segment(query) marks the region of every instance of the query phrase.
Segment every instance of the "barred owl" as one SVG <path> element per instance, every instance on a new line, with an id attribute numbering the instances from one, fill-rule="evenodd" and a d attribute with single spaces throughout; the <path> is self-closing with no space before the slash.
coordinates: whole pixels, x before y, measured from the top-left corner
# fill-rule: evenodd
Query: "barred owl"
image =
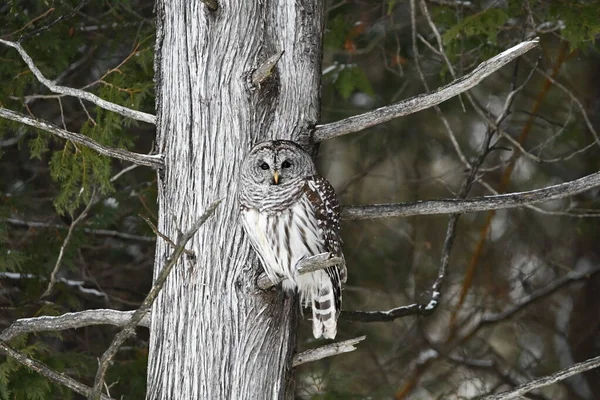
<path id="1" fill-rule="evenodd" d="M 327 252 L 342 257 L 340 232 L 339 206 L 334 190 L 327 180 L 317 175 L 315 166 L 309 154 L 294 142 L 283 140 L 261 142 L 249 152 L 242 166 L 238 197 L 241 210 L 241 221 L 253 247 L 259 256 L 267 276 L 274 281 L 278 278 L 283 278 L 282 287 L 288 290 L 298 290 L 302 305 L 312 308 L 313 334 L 315 338 L 323 337 L 333 339 L 337 330 L 337 320 L 341 307 L 341 288 L 346 279 L 345 264 L 301 275 L 297 274 L 296 265 L 300 259 Z"/>

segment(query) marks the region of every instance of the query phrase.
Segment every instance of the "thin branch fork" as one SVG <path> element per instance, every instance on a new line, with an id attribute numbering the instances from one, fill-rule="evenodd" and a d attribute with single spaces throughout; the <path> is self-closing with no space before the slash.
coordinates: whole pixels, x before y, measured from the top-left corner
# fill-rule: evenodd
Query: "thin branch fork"
<path id="1" fill-rule="evenodd" d="M 134 164 L 152 167 L 158 169 L 163 167 L 162 155 L 148 155 L 137 153 L 122 149 L 106 146 L 86 136 L 65 130 L 44 120 L 33 117 L 4 108 L 0 108 L 0 117 L 28 125 L 45 131 L 72 142 L 86 146 L 105 156 L 111 157 L 130 162 Z"/>
<path id="2" fill-rule="evenodd" d="M 329 253 L 322 253 L 314 256 L 308 257 L 298 261 L 296 267 L 298 275 L 304 274 L 346 263 L 342 257 L 333 256 Z M 257 279 L 257 285 L 259 289 L 266 290 L 271 288 L 282 282 L 285 278 L 280 278 L 278 281 L 274 282 L 263 272 Z"/>
<path id="3" fill-rule="evenodd" d="M 13 48 L 17 50 L 23 60 L 28 66 L 37 79 L 52 92 L 71 96 L 89 101 L 106 110 L 115 112 L 126 117 L 136 120 L 146 122 L 152 124 L 156 124 L 156 116 L 146 113 L 134 110 L 128 108 L 105 100 L 89 92 L 82 90 L 58 85 L 46 78 L 36 66 L 33 60 L 19 43 L 6 40 L 0 38 L 0 43 Z"/>
<path id="4" fill-rule="evenodd" d="M 89 396 L 89 400 L 96 400 L 100 399 L 105 374 L 111 361 L 120 347 L 127 339 L 135 334 L 135 328 L 148 313 L 154 301 L 158 296 L 171 271 L 181 256 L 184 252 L 186 244 L 213 213 L 222 200 L 218 200 L 210 205 L 202 216 L 198 220 L 185 234 L 181 234 L 177 241 L 177 246 L 167 260 L 166 264 L 159 273 L 150 291 L 139 308 L 134 312 L 129 321 L 115 337 L 109 347 L 101 357 L 96 375 L 92 392 Z"/>
<path id="5" fill-rule="evenodd" d="M 316 126 L 313 136 L 315 142 L 331 139 L 343 135 L 360 131 L 379 124 L 435 106 L 449 99 L 474 87 L 487 77 L 518 57 L 538 46 L 539 39 L 535 38 L 519 44 L 480 64 L 470 73 L 436 90 L 410 98 L 394 104 L 328 124 Z"/>
<path id="6" fill-rule="evenodd" d="M 358 220 L 397 217 L 475 212 L 491 210 L 514 208 L 569 197 L 600 186 L 600 171 L 587 176 L 568 182 L 539 189 L 521 192 L 490 196 L 475 197 L 463 199 L 424 200 L 408 203 L 366 205 L 362 206 L 343 206 L 341 213 L 342 218 L 350 220 Z"/>
<path id="7" fill-rule="evenodd" d="M 550 375 L 536 379 L 523 384 L 511 390 L 496 394 L 480 398 L 480 400 L 507 400 L 516 398 L 525 394 L 533 390 L 537 389 L 556 383 L 560 382 L 574 375 L 593 369 L 600 367 L 600 356 L 576 364 Z"/>
<path id="8" fill-rule="evenodd" d="M 302 352 L 295 355 L 292 364 L 293 368 L 299 365 L 344 353 L 351 352 L 357 349 L 355 346 L 366 338 L 366 336 L 361 336 L 349 340 L 337 342 L 313 349 Z"/>

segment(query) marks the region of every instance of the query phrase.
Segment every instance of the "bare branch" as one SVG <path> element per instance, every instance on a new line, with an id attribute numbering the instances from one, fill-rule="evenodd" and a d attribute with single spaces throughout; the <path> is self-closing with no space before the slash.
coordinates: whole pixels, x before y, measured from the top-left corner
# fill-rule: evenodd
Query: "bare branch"
<path id="1" fill-rule="evenodd" d="M 587 176 L 568 182 L 540 189 L 492 196 L 487 196 L 459 199 L 424 200 L 407 203 L 366 205 L 362 206 L 344 206 L 341 212 L 342 218 L 354 220 L 371 219 L 394 217 L 402 217 L 420 215 L 431 215 L 455 213 L 463 213 L 512 208 L 564 198 L 575 195 L 590 189 L 600 186 L 600 171 Z"/>
<path id="2" fill-rule="evenodd" d="M 96 235 L 114 237 L 130 240 L 135 240 L 147 242 L 155 242 L 156 238 L 154 237 L 137 235 L 121 232 L 109 230 L 98 229 L 82 228 L 84 232 Z M 26 221 L 14 218 L 7 218 L 5 219 L 0 219 L 0 221 L 6 222 L 12 225 L 19 226 L 23 226 L 31 228 L 42 228 L 63 229 L 67 229 L 66 225 L 60 224 L 47 223 L 38 221 Z"/>
<path id="3" fill-rule="evenodd" d="M 340 354 L 350 352 L 356 349 L 355 345 L 364 340 L 367 336 L 361 336 L 356 338 L 344 341 L 334 343 L 299 353 L 295 355 L 292 364 L 293 367 L 306 363 L 315 361 Z"/>
<path id="4" fill-rule="evenodd" d="M 122 327 L 128 323 L 133 315 L 134 311 L 123 311 L 108 309 L 95 309 L 63 314 L 59 316 L 44 316 L 18 319 L 0 334 L 0 340 L 9 341 L 15 337 L 22 334 L 49 331 L 59 331 L 69 329 L 74 329 L 96 325 L 112 325 Z M 150 327 L 150 317 L 147 313 L 140 321 L 138 326 Z"/>
<path id="5" fill-rule="evenodd" d="M 553 374 L 530 381 L 511 390 L 481 398 L 481 400 L 506 400 L 515 398 L 531 391 L 537 389 L 556 383 L 560 382 L 574 375 L 596 368 L 600 368 L 600 356 L 598 356 L 559 371 Z"/>
<path id="6" fill-rule="evenodd" d="M 35 65 L 32 59 L 27 53 L 22 46 L 18 43 L 0 39 L 0 43 L 12 47 L 17 50 L 36 78 L 52 92 L 71 96 L 89 101 L 104 109 L 115 112 L 126 117 L 136 120 L 146 122 L 151 124 L 155 124 L 156 118 L 154 115 L 134 110 L 128 108 L 105 100 L 93 94 L 83 90 L 58 85 L 46 78 L 42 73 Z"/>
<path id="7" fill-rule="evenodd" d="M 86 218 L 95 198 L 96 190 L 95 192 L 95 188 L 85 208 L 77 218 L 70 224 L 68 232 L 61 246 L 57 260 L 53 269 L 51 273 L 47 288 L 41 297 L 45 297 L 50 294 L 55 284 L 56 280 L 56 275 L 60 268 L 65 252 L 65 250 L 71 238 L 74 228 L 85 218 Z"/>
<path id="8" fill-rule="evenodd" d="M 60 373 L 52 369 L 43 363 L 32 359 L 28 357 L 24 354 L 14 349 L 2 340 L 0 340 L 0 348 L 9 356 L 13 358 L 19 363 L 49 379 L 54 382 L 69 388 L 75 392 L 85 396 L 87 396 L 92 392 L 91 388 L 62 373 Z M 101 395 L 101 400 L 115 400 L 107 396 Z"/>
<path id="9" fill-rule="evenodd" d="M 68 279 L 60 277 L 55 280 L 69 286 L 75 287 L 83 293 L 88 294 L 94 295 L 100 297 L 107 298 L 107 294 L 96 289 L 84 287 L 85 281 L 79 280 Z M 24 273 L 10 272 L 0 272 L 0 278 L 15 279 L 30 279 L 43 280 L 48 279 L 44 276 Z"/>
<path id="10" fill-rule="evenodd" d="M 40 129 L 76 143 L 84 145 L 94 150 L 103 155 L 127 161 L 139 165 L 148 166 L 154 168 L 162 168 L 163 164 L 162 155 L 145 155 L 118 148 L 109 147 L 99 143 L 88 137 L 74 132 L 67 131 L 46 121 L 20 113 L 0 107 L 0 117 L 6 118 L 18 122 Z"/>
<path id="11" fill-rule="evenodd" d="M 300 260 L 297 264 L 296 267 L 298 275 L 301 275 L 341 264 L 345 262 L 343 258 L 331 255 L 330 253 L 323 253 Z M 262 273 L 257 280 L 257 285 L 261 290 L 266 290 L 277 285 L 284 280 L 283 278 L 276 282 L 272 282 L 266 274 Z"/>
<path id="12" fill-rule="evenodd" d="M 538 46 L 538 39 L 536 38 L 517 45 L 482 63 L 470 73 L 434 91 L 416 96 L 397 103 L 379 108 L 369 112 L 324 125 L 318 125 L 315 129 L 313 136 L 315 142 L 331 139 L 335 137 L 359 131 L 391 120 L 395 118 L 407 115 L 432 107 L 468 90 L 511 61 L 532 49 Z"/>
<path id="13" fill-rule="evenodd" d="M 205 212 L 192 227 L 192 228 L 178 238 L 177 247 L 168 258 L 166 264 L 159 273 L 150 291 L 139 308 L 134 312 L 129 321 L 115 337 L 109 347 L 104 353 L 100 359 L 99 366 L 95 379 L 92 393 L 88 396 L 92 400 L 96 400 L 100 398 L 105 374 L 109 364 L 121 345 L 131 336 L 135 333 L 135 328 L 147 314 L 156 298 L 160 292 L 171 271 L 184 251 L 186 244 L 204 223 L 213 213 L 222 200 L 218 200 L 210 205 Z"/>

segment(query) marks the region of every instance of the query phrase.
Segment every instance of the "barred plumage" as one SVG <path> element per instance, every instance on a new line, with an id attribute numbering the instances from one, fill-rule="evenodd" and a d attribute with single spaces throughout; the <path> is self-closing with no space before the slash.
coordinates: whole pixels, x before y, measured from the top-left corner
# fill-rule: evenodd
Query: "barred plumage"
<path id="1" fill-rule="evenodd" d="M 263 265 L 266 274 L 273 280 L 278 277 L 284 277 L 283 288 L 293 290 L 297 288 L 303 305 L 312 307 L 313 333 L 315 337 L 335 338 L 337 329 L 337 320 L 341 307 L 341 290 L 346 278 L 345 264 L 302 275 L 297 275 L 296 264 L 303 258 L 326 252 L 343 257 L 341 249 L 339 207 L 335 193 L 328 181 L 317 175 L 315 167 L 309 155 L 293 142 L 280 140 L 261 143 L 254 147 L 243 163 L 239 196 L 242 224 Z"/>

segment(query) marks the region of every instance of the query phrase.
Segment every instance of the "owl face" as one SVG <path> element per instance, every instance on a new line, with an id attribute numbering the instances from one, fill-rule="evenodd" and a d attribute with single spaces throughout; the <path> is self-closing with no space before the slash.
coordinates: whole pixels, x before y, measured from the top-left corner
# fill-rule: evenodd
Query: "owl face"
<path id="1" fill-rule="evenodd" d="M 276 140 L 258 143 L 250 152 L 246 158 L 242 167 L 242 180 L 251 180 L 254 184 L 266 187 L 272 185 L 274 189 L 278 186 L 287 184 L 297 179 L 316 174 L 315 167 L 310 155 L 299 146 L 293 142 L 284 140 Z"/>

